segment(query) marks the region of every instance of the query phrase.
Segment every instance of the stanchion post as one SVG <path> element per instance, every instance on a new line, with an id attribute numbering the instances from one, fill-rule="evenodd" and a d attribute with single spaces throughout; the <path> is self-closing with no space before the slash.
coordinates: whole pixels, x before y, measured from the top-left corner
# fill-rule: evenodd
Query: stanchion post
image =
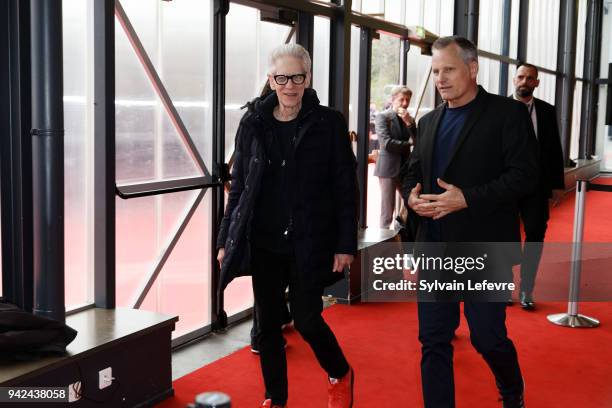
<path id="1" fill-rule="evenodd" d="M 584 229 L 585 204 L 588 181 L 582 180 L 578 180 L 576 186 L 576 192 L 574 218 L 573 240 L 571 258 L 571 268 L 569 292 L 568 309 L 567 313 L 552 314 L 547 316 L 548 320 L 555 324 L 567 327 L 580 327 L 589 328 L 599 326 L 599 320 L 590 317 L 578 314 L 578 307 L 579 297 L 582 255 L 582 245 Z"/>

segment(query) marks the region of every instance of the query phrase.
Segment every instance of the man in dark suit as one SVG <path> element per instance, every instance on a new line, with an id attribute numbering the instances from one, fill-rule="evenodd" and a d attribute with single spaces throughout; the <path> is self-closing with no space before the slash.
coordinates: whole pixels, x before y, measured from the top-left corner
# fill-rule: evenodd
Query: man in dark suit
<path id="1" fill-rule="evenodd" d="M 418 215 L 416 237 L 417 245 L 425 246 L 424 242 L 440 243 L 446 247 L 445 254 L 462 243 L 477 243 L 483 249 L 488 242 L 505 242 L 515 250 L 499 260 L 495 268 L 484 269 L 508 282 L 512 280 L 512 266 L 520 257 L 520 236 L 517 201 L 536 187 L 537 173 L 533 137 L 527 110 L 518 102 L 488 93 L 476 83 L 478 68 L 477 50 L 471 42 L 461 37 L 442 37 L 432 44 L 432 71 L 436 87 L 445 103 L 423 117 L 419 123 L 416 146 L 404 174 L 402 191 L 409 207 Z M 453 350 L 451 342 L 460 319 L 460 301 L 426 302 L 419 298 L 418 308 L 419 326 L 419 339 L 422 344 L 421 374 L 425 408 L 454 407 Z M 472 344 L 483 357 L 493 372 L 505 408 L 524 408 L 522 376 L 515 347 L 507 335 L 505 323 L 505 302 L 479 302 L 465 299 L 464 312 L 469 325 Z M 425 271 L 418 271 L 420 280 Z M 483 401 L 483 407 L 492 405 Z"/>
<path id="2" fill-rule="evenodd" d="M 400 189 L 401 183 L 399 177 L 401 167 L 407 160 L 416 136 L 416 127 L 414 119 L 410 116 L 407 110 L 413 92 L 405 86 L 397 86 L 392 91 L 391 96 L 392 104 L 390 108 L 376 115 L 375 129 L 379 142 L 379 152 L 374 171 L 374 175 L 379 178 L 381 198 L 380 228 L 389 228 L 392 224 L 395 205 L 396 190 Z"/>
<path id="3" fill-rule="evenodd" d="M 555 107 L 533 96 L 533 91 L 539 86 L 538 69 L 534 65 L 524 63 L 518 66 L 513 82 L 515 89 L 513 97 L 526 105 L 529 112 L 537 140 L 538 153 L 538 162 L 540 166 L 540 183 L 534 192 L 519 202 L 519 210 L 525 233 L 525 240 L 521 265 L 521 280 L 519 296 L 521 307 L 526 310 L 532 310 L 535 306 L 532 294 L 534 288 L 537 271 L 541 257 L 549 213 L 549 199 L 555 206 L 564 194 L 564 169 L 563 156 L 556 115 Z"/>

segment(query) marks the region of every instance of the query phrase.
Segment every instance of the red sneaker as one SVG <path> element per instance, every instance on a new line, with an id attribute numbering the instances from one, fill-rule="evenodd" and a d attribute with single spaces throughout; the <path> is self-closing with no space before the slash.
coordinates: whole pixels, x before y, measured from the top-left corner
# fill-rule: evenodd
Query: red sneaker
<path id="1" fill-rule="evenodd" d="M 285 405 L 272 404 L 272 400 L 270 399 L 266 399 L 261 406 L 261 408 L 287 408 L 287 406 Z"/>
<path id="2" fill-rule="evenodd" d="M 343 377 L 339 379 L 329 379 L 328 394 L 328 408 L 353 408 L 354 373 L 352 368 L 350 368 L 349 372 Z"/>

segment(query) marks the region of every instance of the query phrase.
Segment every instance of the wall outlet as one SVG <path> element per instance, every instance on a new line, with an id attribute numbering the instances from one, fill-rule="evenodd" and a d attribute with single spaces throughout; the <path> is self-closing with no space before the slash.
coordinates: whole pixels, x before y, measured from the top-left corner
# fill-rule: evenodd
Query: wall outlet
<path id="1" fill-rule="evenodd" d="M 81 383 L 82 382 L 78 381 L 74 383 L 73 383 L 68 386 L 68 402 L 74 402 L 81 399 Z"/>
<path id="2" fill-rule="evenodd" d="M 103 389 L 108 387 L 111 385 L 114 378 L 112 376 L 112 367 L 108 367 L 104 369 L 99 371 L 99 389 Z"/>

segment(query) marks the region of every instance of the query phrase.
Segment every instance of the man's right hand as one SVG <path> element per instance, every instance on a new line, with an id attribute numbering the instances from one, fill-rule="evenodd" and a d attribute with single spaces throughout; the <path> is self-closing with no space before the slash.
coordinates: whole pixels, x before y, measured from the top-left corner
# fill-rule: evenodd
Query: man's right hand
<path id="1" fill-rule="evenodd" d="M 424 217 L 428 217 L 430 218 L 434 217 L 437 213 L 434 209 L 425 210 L 416 207 L 420 204 L 427 203 L 430 201 L 419 198 L 421 190 L 421 184 L 417 182 L 417 185 L 412 189 L 408 198 L 408 206 L 420 216 Z"/>
<path id="2" fill-rule="evenodd" d="M 220 266 L 221 266 L 224 258 L 225 254 L 224 248 L 220 248 L 218 252 L 217 260 L 218 260 Z"/>

